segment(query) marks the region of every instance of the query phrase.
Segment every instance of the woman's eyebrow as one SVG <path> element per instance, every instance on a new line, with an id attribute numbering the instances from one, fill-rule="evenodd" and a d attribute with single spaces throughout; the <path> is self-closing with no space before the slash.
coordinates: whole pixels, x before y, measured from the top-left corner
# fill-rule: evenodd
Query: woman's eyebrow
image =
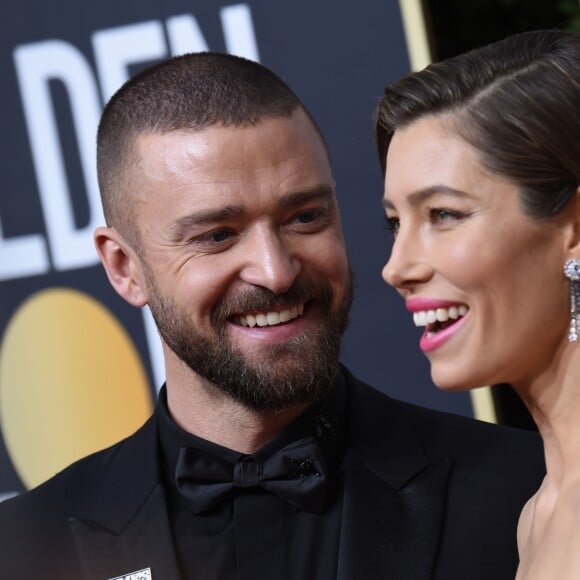
<path id="1" fill-rule="evenodd" d="M 412 192 L 406 196 L 405 201 L 410 205 L 414 207 L 420 205 L 432 197 L 439 194 L 450 195 L 463 198 L 470 197 L 472 196 L 470 194 L 462 190 L 443 185 L 434 185 Z M 383 207 L 386 209 L 394 209 L 394 205 L 386 194 L 383 200 Z"/>

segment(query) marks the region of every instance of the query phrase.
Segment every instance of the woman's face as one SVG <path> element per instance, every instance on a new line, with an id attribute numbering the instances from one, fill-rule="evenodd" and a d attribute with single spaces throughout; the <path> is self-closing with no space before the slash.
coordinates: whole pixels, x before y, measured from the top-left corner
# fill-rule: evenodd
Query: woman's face
<path id="1" fill-rule="evenodd" d="M 460 389 L 501 382 L 526 383 L 546 372 L 566 343 L 569 318 L 568 285 L 563 273 L 563 264 L 570 254 L 573 236 L 573 224 L 570 210 L 551 220 L 536 220 L 523 213 L 516 185 L 505 178 L 491 174 L 480 163 L 477 152 L 453 132 L 449 120 L 443 115 L 435 115 L 418 120 L 395 132 L 388 151 L 384 201 L 387 220 L 394 230 L 394 243 L 391 255 L 383 270 L 383 278 L 400 292 L 417 326 L 426 326 L 419 345 L 430 361 L 433 381 L 443 389 Z"/>

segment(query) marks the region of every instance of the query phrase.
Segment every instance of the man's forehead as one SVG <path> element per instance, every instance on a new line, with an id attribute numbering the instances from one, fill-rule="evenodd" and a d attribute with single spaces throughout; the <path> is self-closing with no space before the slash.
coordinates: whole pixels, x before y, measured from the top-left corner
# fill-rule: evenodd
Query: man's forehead
<path id="1" fill-rule="evenodd" d="M 203 179 L 203 172 L 218 172 L 226 178 L 229 171 L 235 174 L 271 167 L 288 165 L 288 161 L 292 159 L 306 170 L 316 170 L 330 173 L 328 154 L 318 132 L 303 112 L 301 117 L 283 117 L 263 120 L 255 125 L 233 126 L 213 125 L 202 130 L 184 129 L 162 133 L 146 133 L 137 135 L 134 144 L 138 164 L 145 177 L 154 181 L 163 180 L 173 177 L 180 178 L 187 173 L 192 180 Z"/>
<path id="2" fill-rule="evenodd" d="M 197 136 L 207 143 L 214 141 L 221 141 L 227 144 L 231 137 L 238 134 L 257 132 L 267 135 L 269 130 L 278 136 L 279 140 L 283 141 L 285 134 L 299 136 L 326 147 L 318 128 L 302 108 L 296 108 L 291 115 L 283 116 L 265 116 L 255 121 L 250 121 L 240 124 L 218 123 L 200 127 L 183 127 L 175 129 L 136 132 L 133 137 L 133 143 L 139 145 L 167 141 L 174 138 Z"/>

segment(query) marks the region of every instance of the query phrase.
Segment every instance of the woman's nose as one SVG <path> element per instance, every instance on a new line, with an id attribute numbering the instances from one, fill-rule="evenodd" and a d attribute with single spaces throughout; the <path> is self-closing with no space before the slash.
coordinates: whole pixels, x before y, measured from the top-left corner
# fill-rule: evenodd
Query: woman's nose
<path id="1" fill-rule="evenodd" d="M 433 271 L 427 260 L 421 244 L 417 239 L 404 238 L 400 232 L 394 241 L 390 256 L 382 271 L 382 276 L 385 282 L 398 289 L 405 289 L 425 282 L 430 279 Z"/>

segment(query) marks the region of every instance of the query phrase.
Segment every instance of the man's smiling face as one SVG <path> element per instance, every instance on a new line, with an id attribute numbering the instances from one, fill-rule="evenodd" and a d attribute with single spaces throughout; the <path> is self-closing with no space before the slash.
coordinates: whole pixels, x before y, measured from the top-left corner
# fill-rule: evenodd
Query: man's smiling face
<path id="1" fill-rule="evenodd" d="M 297 109 L 291 117 L 268 119 L 242 127 L 213 126 L 200 132 L 187 131 L 139 136 L 135 143 L 141 180 L 136 213 L 142 268 L 145 273 L 148 301 L 164 341 L 195 374 L 211 382 L 247 406 L 258 411 L 277 410 L 316 398 L 330 383 L 337 369 L 341 337 L 345 329 L 353 290 L 327 151 L 315 127 L 301 109 Z"/>

